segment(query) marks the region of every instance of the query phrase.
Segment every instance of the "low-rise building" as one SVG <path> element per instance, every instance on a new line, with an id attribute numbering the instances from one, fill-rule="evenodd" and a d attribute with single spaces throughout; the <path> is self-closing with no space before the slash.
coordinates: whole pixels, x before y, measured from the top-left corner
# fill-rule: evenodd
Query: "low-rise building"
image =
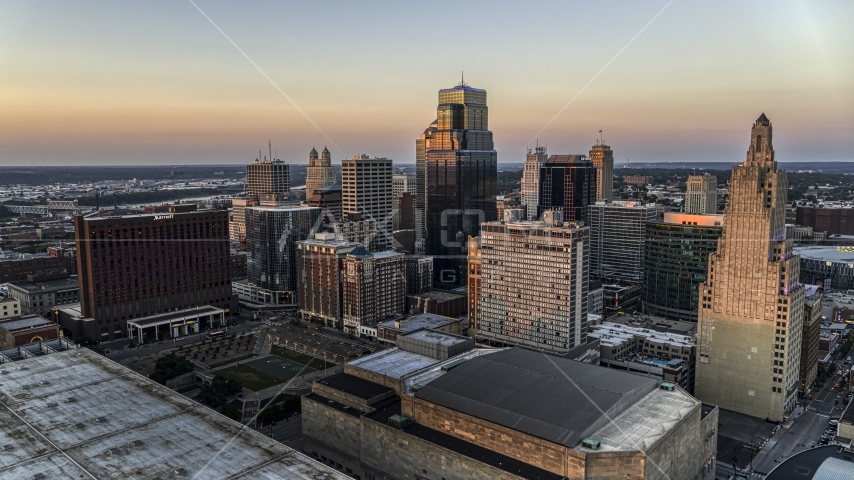
<path id="1" fill-rule="evenodd" d="M 659 378 L 664 381 L 675 383 L 690 393 L 694 390 L 695 357 L 696 347 L 691 337 L 608 322 L 591 326 L 589 336 L 600 340 L 600 365 L 627 371 L 641 373 Z"/>
<path id="2" fill-rule="evenodd" d="M 49 317 L 53 315 L 53 308 L 57 305 L 79 302 L 79 294 L 80 290 L 77 276 L 70 276 L 66 273 L 36 276 L 30 275 L 25 282 L 16 282 L 8 284 L 9 296 L 20 301 L 22 313 L 40 315 Z"/>
<path id="3" fill-rule="evenodd" d="M 3 319 L 11 317 L 16 317 L 21 315 L 21 308 L 19 299 L 9 297 L 5 297 L 0 299 L 0 319 Z"/>
<path id="4" fill-rule="evenodd" d="M 38 315 L 25 315 L 13 318 L 8 318 L 0 320 L 0 349 L 7 349 L 17 347 L 25 344 L 60 339 L 59 326 L 55 323 L 48 320 Z"/>
<path id="5" fill-rule="evenodd" d="M 302 398 L 303 451 L 312 457 L 335 464 L 338 469 L 369 479 L 408 478 L 495 480 L 594 478 L 664 478 L 701 479 L 713 478 L 717 443 L 718 409 L 701 403 L 674 383 L 520 349 L 471 349 L 470 339 L 426 330 L 399 338 L 396 347 L 345 363 L 343 372 L 314 382 L 311 393 Z"/>
<path id="6" fill-rule="evenodd" d="M 42 272 L 54 272 L 63 270 L 63 264 L 62 259 L 46 253 L 32 254 L 18 254 L 14 252 L 4 252 L 0 251 L 0 283 L 20 281 L 26 280 L 28 275 L 36 275 Z"/>
<path id="7" fill-rule="evenodd" d="M 467 311 L 467 295 L 445 290 L 434 290 L 414 295 L 409 295 L 406 297 L 408 313 L 414 312 L 427 313 L 449 317 L 458 317 L 464 315 Z"/>
<path id="8" fill-rule="evenodd" d="M 440 315 L 428 314 L 420 314 L 410 317 L 384 321 L 377 324 L 377 339 L 382 343 L 391 344 L 395 344 L 400 336 L 426 329 L 447 333 L 458 334 L 462 334 L 462 319 L 446 317 Z"/>

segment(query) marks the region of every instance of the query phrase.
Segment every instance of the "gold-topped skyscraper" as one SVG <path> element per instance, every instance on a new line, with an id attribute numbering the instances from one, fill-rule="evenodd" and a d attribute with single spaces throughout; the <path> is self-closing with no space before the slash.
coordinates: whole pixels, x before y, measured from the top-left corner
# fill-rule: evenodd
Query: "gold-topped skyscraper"
<path id="1" fill-rule="evenodd" d="M 750 145 L 745 162 L 733 168 L 728 190 L 729 198 L 724 213 L 723 233 L 718 242 L 717 252 L 710 255 L 706 282 L 700 285 L 698 316 L 698 340 L 695 394 L 701 400 L 726 409 L 777 422 L 784 420 L 795 407 L 797 400 L 802 326 L 804 311 L 804 288 L 799 281 L 799 256 L 792 254 L 792 241 L 785 237 L 785 216 L 787 185 L 786 171 L 778 171 L 772 146 L 772 125 L 763 113 L 752 126 Z"/>
<path id="2" fill-rule="evenodd" d="M 310 199 L 315 190 L 331 185 L 335 184 L 335 177 L 334 170 L 332 166 L 330 152 L 325 147 L 319 159 L 316 149 L 312 148 L 307 169 L 306 186 L 306 199 Z"/>
<path id="3" fill-rule="evenodd" d="M 589 150 L 589 157 L 596 171 L 596 200 L 613 200 L 613 176 L 614 162 L 613 153 L 609 146 L 598 140 L 595 145 Z"/>
<path id="4" fill-rule="evenodd" d="M 487 91 L 461 83 L 457 86 L 439 91 L 437 118 L 416 141 L 416 175 L 419 190 L 416 194 L 416 250 L 423 246 L 427 255 L 435 256 L 434 273 L 439 283 L 465 285 L 466 265 L 466 238 L 479 235 L 481 223 L 497 220 L 497 154 L 494 148 L 492 133 L 488 128 Z"/>

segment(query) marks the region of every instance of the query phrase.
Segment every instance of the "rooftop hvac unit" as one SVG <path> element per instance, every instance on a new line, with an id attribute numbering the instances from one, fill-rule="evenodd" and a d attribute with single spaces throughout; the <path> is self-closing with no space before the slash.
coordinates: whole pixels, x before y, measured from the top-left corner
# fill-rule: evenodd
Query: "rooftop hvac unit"
<path id="1" fill-rule="evenodd" d="M 388 417 L 388 422 L 390 425 L 400 429 L 404 429 L 411 424 L 410 418 L 397 414 Z"/>
<path id="2" fill-rule="evenodd" d="M 441 369 L 444 372 L 448 372 L 459 366 L 468 360 L 468 359 L 463 358 L 465 359 L 460 359 L 449 363 L 442 366 Z"/>
<path id="3" fill-rule="evenodd" d="M 664 382 L 660 384 L 660 389 L 670 391 L 674 391 L 676 385 L 672 383 L 666 382 Z"/>
<path id="4" fill-rule="evenodd" d="M 592 438 L 587 438 L 582 441 L 582 447 L 592 450 L 597 450 L 599 449 L 601 445 L 600 441 Z"/>
<path id="5" fill-rule="evenodd" d="M 419 384 L 413 384 L 410 388 L 410 389 L 412 392 L 416 392 L 422 388 L 423 387 Z"/>

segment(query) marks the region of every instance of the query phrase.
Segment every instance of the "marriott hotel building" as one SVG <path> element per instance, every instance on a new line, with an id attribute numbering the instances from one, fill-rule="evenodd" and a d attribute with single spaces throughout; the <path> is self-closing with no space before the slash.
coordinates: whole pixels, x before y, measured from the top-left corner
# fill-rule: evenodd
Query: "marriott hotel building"
<path id="1" fill-rule="evenodd" d="M 105 328 L 114 322 L 116 328 L 108 328 L 114 337 L 127 336 L 126 321 L 176 310 L 208 305 L 234 312 L 237 307 L 236 297 L 232 298 L 230 254 L 227 211 L 195 211 L 195 205 L 174 205 L 164 214 L 111 215 L 111 210 L 74 218 L 80 291 L 80 313 Z M 120 324 L 122 333 L 117 333 Z"/>

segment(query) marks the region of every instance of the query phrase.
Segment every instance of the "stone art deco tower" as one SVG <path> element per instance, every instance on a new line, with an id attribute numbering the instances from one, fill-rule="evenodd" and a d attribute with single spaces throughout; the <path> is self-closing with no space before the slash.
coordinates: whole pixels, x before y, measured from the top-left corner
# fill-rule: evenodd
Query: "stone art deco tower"
<path id="1" fill-rule="evenodd" d="M 307 169 L 306 186 L 306 199 L 309 199 L 315 190 L 331 185 L 335 184 L 335 177 L 334 170 L 332 166 L 330 152 L 325 147 L 319 159 L 317 151 L 312 148 Z"/>
<path id="2" fill-rule="evenodd" d="M 787 179 L 785 171 L 778 171 L 772 146 L 772 125 L 763 113 L 752 128 L 750 145 L 745 162 L 733 168 L 729 188 L 729 200 L 724 212 L 725 222 L 716 253 L 710 254 L 707 281 L 700 285 L 698 317 L 698 352 L 695 395 L 702 401 L 759 418 L 782 421 L 796 406 L 800 356 L 800 341 L 804 308 L 804 288 L 799 282 L 799 257 L 792 254 L 792 241 L 785 238 L 785 218 Z"/>

